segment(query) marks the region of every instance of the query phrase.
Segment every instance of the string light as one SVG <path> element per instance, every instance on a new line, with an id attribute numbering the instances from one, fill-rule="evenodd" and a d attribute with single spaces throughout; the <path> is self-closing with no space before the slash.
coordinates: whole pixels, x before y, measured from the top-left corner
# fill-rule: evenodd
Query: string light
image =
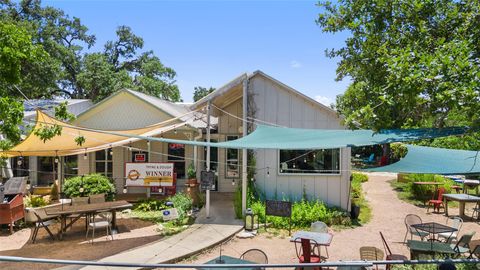
<path id="1" fill-rule="evenodd" d="M 87 148 L 85 148 L 84 159 L 85 160 L 89 159 L 88 158 L 87 152 Z"/>
<path id="2" fill-rule="evenodd" d="M 232 179 L 232 186 L 236 185 L 235 184 L 235 179 Z"/>
<path id="3" fill-rule="evenodd" d="M 267 177 L 270 177 L 269 167 L 267 167 Z"/>
<path id="4" fill-rule="evenodd" d="M 123 192 L 125 195 L 128 191 L 127 187 L 125 184 L 123 188 Z"/>
<path id="5" fill-rule="evenodd" d="M 23 164 L 23 156 L 20 156 L 17 161 L 17 165 L 20 166 Z"/>
<path id="6" fill-rule="evenodd" d="M 110 149 L 109 150 L 110 156 L 113 156 L 113 149 L 112 145 L 110 145 Z"/>
<path id="7" fill-rule="evenodd" d="M 59 162 L 58 153 L 57 149 L 56 152 L 55 150 L 56 154 L 54 162 L 57 163 Z"/>

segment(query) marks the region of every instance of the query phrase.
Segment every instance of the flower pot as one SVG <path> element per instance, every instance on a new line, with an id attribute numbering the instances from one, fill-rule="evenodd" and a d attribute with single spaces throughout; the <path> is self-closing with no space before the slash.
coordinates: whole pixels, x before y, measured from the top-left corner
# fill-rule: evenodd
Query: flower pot
<path id="1" fill-rule="evenodd" d="M 191 178 L 187 180 L 187 184 L 190 186 L 193 186 L 198 184 L 197 179 L 195 178 Z"/>

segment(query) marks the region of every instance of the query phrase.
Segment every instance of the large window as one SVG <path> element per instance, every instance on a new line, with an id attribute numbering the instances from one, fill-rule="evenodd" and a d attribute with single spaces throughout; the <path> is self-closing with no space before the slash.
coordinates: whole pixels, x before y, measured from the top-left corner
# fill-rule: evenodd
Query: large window
<path id="1" fill-rule="evenodd" d="M 339 174 L 340 166 L 339 157 L 340 159 L 340 149 L 323 149 L 321 150 L 279 150 L 280 154 L 279 165 L 279 173 L 282 174 Z"/>
<path id="2" fill-rule="evenodd" d="M 95 154 L 95 172 L 98 173 L 102 174 L 110 178 L 112 178 L 113 174 L 113 166 L 111 150 L 110 149 L 106 149 L 104 150 L 96 151 Z"/>
<path id="3" fill-rule="evenodd" d="M 38 166 L 38 171 L 37 175 L 38 179 L 37 184 L 40 186 L 47 186 L 53 184 L 53 183 L 56 178 L 55 165 L 59 166 L 57 165 L 59 164 L 55 164 L 54 157 L 39 157 L 37 158 L 38 162 L 37 164 Z"/>
<path id="4" fill-rule="evenodd" d="M 216 147 L 210 147 L 210 171 L 213 171 L 218 172 L 218 148 Z M 205 159 L 204 164 L 204 168 L 202 169 L 206 170 L 207 166 L 206 162 L 207 152 L 207 147 L 204 147 L 204 155 Z M 218 141 L 216 140 L 210 140 L 211 142 L 215 143 Z"/>
<path id="5" fill-rule="evenodd" d="M 64 172 L 65 178 L 73 177 L 74 176 L 78 175 L 78 157 L 77 155 L 74 155 L 70 156 L 65 156 L 64 159 Z"/>
<path id="6" fill-rule="evenodd" d="M 185 146 L 186 145 L 182 144 L 169 143 L 168 146 L 168 159 L 169 161 L 174 162 L 174 169 L 177 174 L 177 178 L 185 178 Z"/>
<path id="7" fill-rule="evenodd" d="M 229 178 L 238 178 L 239 176 L 239 150 L 237 149 L 232 149 L 228 148 L 226 151 L 226 177 Z M 235 140 L 238 139 L 238 136 L 227 136 L 227 141 Z"/>
<path id="8" fill-rule="evenodd" d="M 19 157 L 15 157 L 11 159 L 11 167 L 13 174 L 14 177 L 18 177 L 29 176 L 29 157 L 25 157 L 21 156 Z"/>

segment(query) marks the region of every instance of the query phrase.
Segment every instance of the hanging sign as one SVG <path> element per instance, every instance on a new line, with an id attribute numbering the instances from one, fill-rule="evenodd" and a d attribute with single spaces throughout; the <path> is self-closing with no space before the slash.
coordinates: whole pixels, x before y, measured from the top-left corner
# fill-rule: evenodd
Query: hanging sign
<path id="1" fill-rule="evenodd" d="M 133 163 L 127 162 L 129 163 L 125 163 L 125 168 L 126 186 L 174 186 L 174 163 Z"/>
<path id="2" fill-rule="evenodd" d="M 136 153 L 134 156 L 134 162 L 146 162 L 146 154 L 144 153 Z"/>
<path id="3" fill-rule="evenodd" d="M 202 190 L 215 190 L 215 173 L 212 171 L 201 171 L 201 178 L 200 185 Z"/>

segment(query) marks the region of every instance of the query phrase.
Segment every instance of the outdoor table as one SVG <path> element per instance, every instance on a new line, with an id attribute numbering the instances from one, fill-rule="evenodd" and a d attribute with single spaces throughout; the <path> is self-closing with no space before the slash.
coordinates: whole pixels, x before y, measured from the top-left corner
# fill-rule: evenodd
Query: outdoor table
<path id="1" fill-rule="evenodd" d="M 445 214 L 448 218 L 448 201 L 458 201 L 459 203 L 459 214 L 462 218 L 465 214 L 465 204 L 468 203 L 476 203 L 480 202 L 480 197 L 475 196 L 467 194 L 444 194 L 443 196 L 445 207 Z"/>
<path id="2" fill-rule="evenodd" d="M 454 254 L 455 254 L 455 252 L 451 246 L 450 245 L 450 244 L 439 242 L 435 242 L 431 241 L 431 243 L 424 241 L 412 240 L 408 240 L 407 243 L 408 248 L 409 246 L 411 259 L 415 259 L 416 257 L 418 260 L 418 255 L 421 254 L 432 254 L 434 258 L 436 253 L 441 254 L 447 255 Z"/>
<path id="3" fill-rule="evenodd" d="M 458 231 L 458 229 L 452 227 L 446 226 L 446 225 L 434 222 L 427 222 L 429 223 L 414 224 L 410 226 L 414 228 L 418 231 L 419 230 L 426 232 L 427 232 L 432 235 L 432 238 L 430 238 L 431 242 L 433 242 L 437 239 L 435 239 L 435 235 L 441 233 L 445 233 Z"/>
<path id="4" fill-rule="evenodd" d="M 90 204 L 76 205 L 61 205 L 53 207 L 46 209 L 47 215 L 55 216 L 59 216 L 61 220 L 61 228 L 59 232 L 59 238 L 62 239 L 64 232 L 78 220 L 82 215 L 86 216 L 91 215 L 102 212 L 112 212 L 112 228 L 116 228 L 116 211 L 121 210 L 128 209 L 132 207 L 132 205 L 126 201 L 112 201 L 110 202 L 94 203 Z M 69 215 L 79 215 L 68 224 L 66 221 Z"/>
<path id="5" fill-rule="evenodd" d="M 290 240 L 291 242 L 300 241 L 299 239 L 307 239 L 312 240 L 316 242 L 317 246 L 325 246 L 326 248 L 330 245 L 333 238 L 333 234 L 329 233 L 314 232 L 308 231 L 298 231 L 293 234 L 293 235 Z M 328 250 L 327 252 L 327 258 L 328 256 Z M 320 253 L 319 256 L 321 255 Z"/>
<path id="6" fill-rule="evenodd" d="M 205 263 L 206 264 L 254 264 L 256 263 L 229 256 L 223 255 L 221 256 L 216 258 Z M 207 267 L 203 268 L 202 266 L 201 270 L 213 270 L 217 269 L 228 270 L 232 269 L 232 270 L 237 269 L 239 268 L 226 268 L 228 267 L 222 268 L 209 268 Z M 258 268 L 240 268 L 243 269 L 260 269 Z"/>

